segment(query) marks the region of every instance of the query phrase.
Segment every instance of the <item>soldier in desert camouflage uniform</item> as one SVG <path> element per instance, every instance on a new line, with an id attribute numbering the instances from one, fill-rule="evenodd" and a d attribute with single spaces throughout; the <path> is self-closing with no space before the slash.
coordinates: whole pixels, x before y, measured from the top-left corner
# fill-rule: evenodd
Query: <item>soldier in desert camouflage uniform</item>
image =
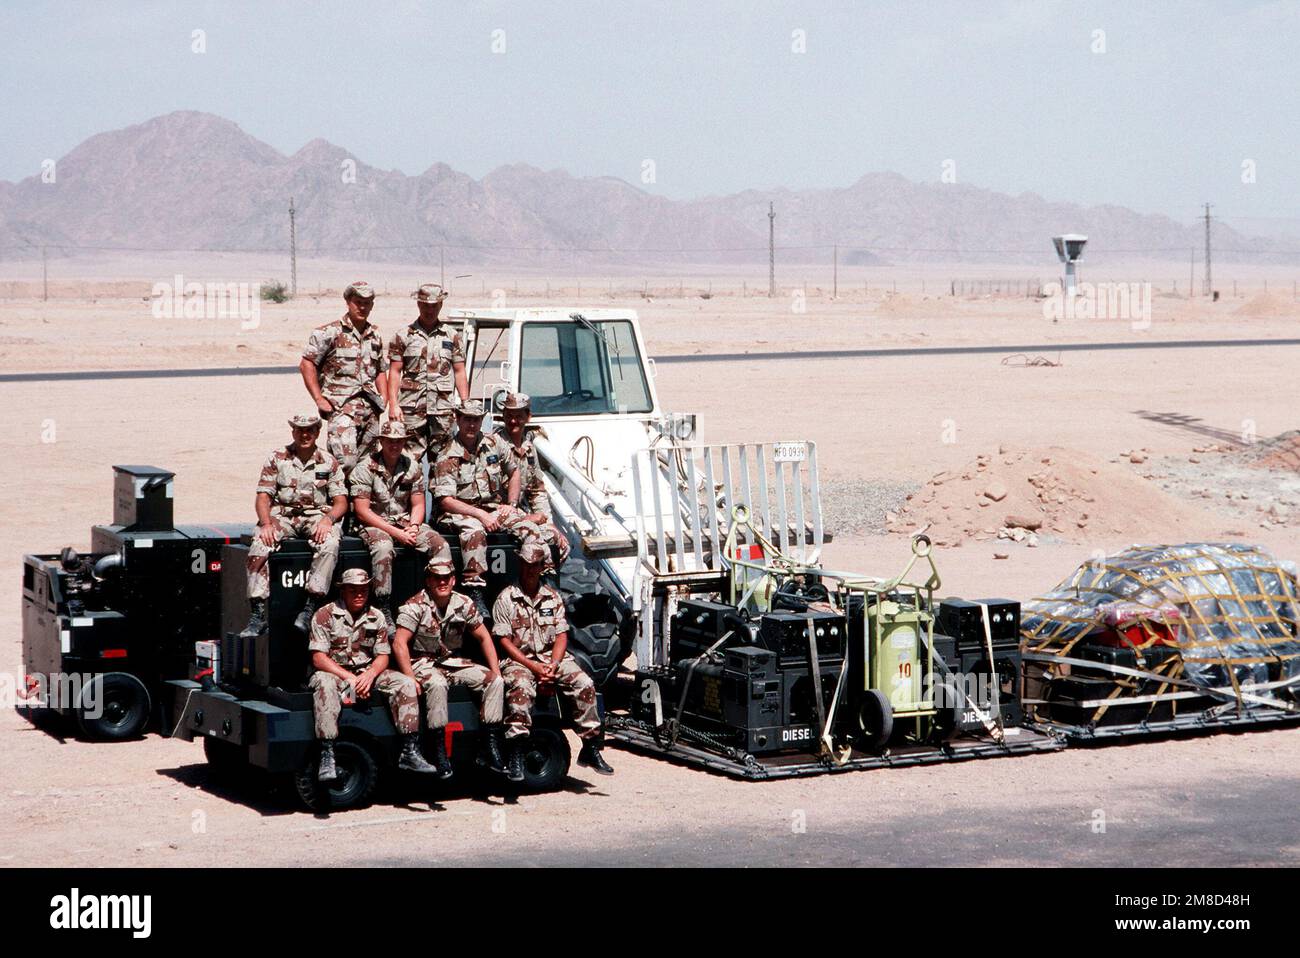
<path id="1" fill-rule="evenodd" d="M 417 549 L 428 557 L 451 559 L 450 549 L 445 539 L 425 522 L 425 480 L 418 460 L 402 450 L 407 440 L 407 430 L 401 421 L 389 420 L 381 429 L 379 435 L 380 452 L 361 460 L 348 479 L 355 514 L 362 527 L 360 535 L 370 548 L 375 602 L 383 610 L 391 629 L 393 621 L 389 610 L 392 586 L 392 569 L 396 543 Z"/>
<path id="2" fill-rule="evenodd" d="M 572 701 L 578 733 L 583 743 L 577 762 L 601 774 L 614 773 L 601 754 L 602 723 L 598 714 L 594 682 L 567 651 L 568 625 L 563 599 L 557 590 L 540 582 L 548 550 L 535 540 L 520 546 L 519 583 L 502 590 L 493 607 L 493 630 L 509 660 L 502 671 L 506 684 L 506 735 L 509 748 L 508 775 L 511 781 L 523 780 L 523 743 L 531 728 L 531 713 L 538 691 L 563 693 Z"/>
<path id="3" fill-rule="evenodd" d="M 422 284 L 414 294 L 419 312 L 417 320 L 395 334 L 388 346 L 388 417 L 403 421 L 408 435 L 406 451 L 417 464 L 427 452 L 431 466 L 452 435 L 455 408 L 469 395 L 461 333 L 440 321 L 440 311 L 447 294 L 439 284 Z"/>
<path id="4" fill-rule="evenodd" d="M 465 589 L 478 604 L 483 615 L 487 612 L 483 599 L 484 575 L 487 569 L 487 533 L 501 529 L 508 530 L 521 540 L 536 539 L 550 545 L 559 536 L 554 527 L 510 504 L 518 500 L 521 475 L 512 458 L 507 443 L 497 435 L 482 433 L 483 406 L 479 400 L 468 400 L 457 412 L 457 436 L 445 448 L 434 469 L 433 493 L 443 514 L 439 522 L 445 528 L 458 534 L 462 551 Z"/>
<path id="5" fill-rule="evenodd" d="M 370 576 L 362 569 L 350 569 L 341 576 L 341 601 L 326 604 L 312 617 L 309 648 L 314 669 L 309 684 L 312 691 L 315 732 L 321 748 L 317 779 L 325 783 L 338 778 L 332 743 L 338 738 L 338 722 L 344 700 L 368 699 L 373 690 L 387 696 L 394 723 L 404 742 L 398 768 L 431 774 L 437 770 L 423 758 L 418 746 L 419 718 L 418 690 L 413 678 L 388 668 L 390 653 L 386 623 L 378 610 L 369 605 Z"/>
<path id="6" fill-rule="evenodd" d="M 266 605 L 270 590 L 268 559 L 285 537 L 302 537 L 314 551 L 307 582 L 307 602 L 294 624 L 301 631 L 306 633 L 311 617 L 329 588 L 340 547 L 340 531 L 336 523 L 347 511 L 346 485 L 337 459 L 317 446 L 321 423 L 318 416 L 301 415 L 289 419 L 294 442 L 270 455 L 262 469 L 256 491 L 257 526 L 247 555 L 248 591 L 251 615 L 244 634 L 258 635 L 266 628 Z"/>
<path id="7" fill-rule="evenodd" d="M 426 695 L 427 723 L 435 743 L 435 758 L 441 778 L 450 778 L 453 771 L 446 752 L 445 731 L 448 720 L 448 686 L 462 684 L 481 695 L 480 718 L 486 730 L 488 761 L 479 756 L 480 764 L 489 764 L 496 771 L 504 770 L 500 749 L 500 725 L 503 714 L 503 683 L 494 643 L 473 600 L 454 590 L 455 576 L 450 560 L 435 558 L 426 565 L 426 589 L 412 597 L 398 611 L 393 648 L 398 668 L 417 683 Z M 480 664 L 465 656 L 467 636 L 477 641 L 487 665 Z"/>
<path id="8" fill-rule="evenodd" d="M 497 431 L 509 447 L 511 456 L 521 474 L 519 507 L 528 511 L 539 525 L 547 524 L 554 526 L 552 507 L 541 474 L 539 458 L 527 429 L 531 416 L 530 396 L 522 393 L 509 393 L 502 406 L 502 424 Z M 561 567 L 567 560 L 572 549 L 566 535 L 556 527 L 553 540 L 557 548 Z M 553 571 L 554 566 L 548 552 L 545 571 Z"/>
<path id="9" fill-rule="evenodd" d="M 306 387 L 322 416 L 328 421 L 327 444 L 330 451 L 341 463 L 346 475 L 352 471 L 359 457 L 373 453 L 379 427 L 379 414 L 384 408 L 386 377 L 383 366 L 383 341 L 376 327 L 368 321 L 375 297 L 374 289 L 366 282 L 355 282 L 347 287 L 344 294 L 347 310 L 342 318 L 319 327 L 312 332 L 299 367 Z"/>

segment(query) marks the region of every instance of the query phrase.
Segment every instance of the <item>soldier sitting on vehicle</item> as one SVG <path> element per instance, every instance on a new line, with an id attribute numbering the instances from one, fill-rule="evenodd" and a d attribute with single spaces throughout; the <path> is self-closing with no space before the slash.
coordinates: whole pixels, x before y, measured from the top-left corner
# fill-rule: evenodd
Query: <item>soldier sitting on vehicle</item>
<path id="1" fill-rule="evenodd" d="M 435 744 L 435 761 L 441 778 L 450 778 L 453 772 L 446 750 L 445 730 L 448 722 L 448 694 L 450 685 L 463 685 L 481 694 L 480 720 L 484 725 L 491 769 L 503 772 L 500 741 L 504 687 L 494 644 L 475 603 L 467 596 L 455 591 L 454 569 L 449 558 L 434 557 L 426 566 L 426 589 L 412 597 L 398 611 L 393 648 L 398 668 L 417 683 L 426 695 L 426 720 Z M 464 655 L 467 634 L 478 642 L 486 665 L 477 663 Z"/>
<path id="2" fill-rule="evenodd" d="M 390 418 L 403 421 L 408 435 L 406 451 L 417 464 L 427 451 L 431 466 L 451 437 L 456 406 L 469 396 L 463 341 L 459 332 L 441 321 L 440 312 L 447 294 L 439 284 L 422 284 L 414 294 L 419 314 L 417 320 L 395 334 L 388 347 L 388 410 Z"/>
<path id="3" fill-rule="evenodd" d="M 323 417 L 328 420 L 327 447 L 340 462 L 346 474 L 351 472 L 359 458 L 373 452 L 379 427 L 379 414 L 385 409 L 386 375 L 383 367 L 384 345 L 378 329 L 368 320 L 376 295 L 370 284 L 358 281 L 349 285 L 343 294 L 348 309 L 341 318 L 316 328 L 311 334 L 299 365 L 304 384 Z"/>
<path id="4" fill-rule="evenodd" d="M 509 393 L 502 406 L 502 424 L 496 432 L 507 442 L 512 458 L 521 474 L 519 502 L 515 503 L 548 524 L 554 525 L 551 503 L 543 481 L 537 452 L 526 428 L 531 418 L 531 400 L 526 393 Z M 567 562 L 571 547 L 567 537 L 557 529 L 554 539 L 559 555 L 560 566 Z M 548 553 L 544 571 L 553 571 L 554 563 Z"/>
<path id="5" fill-rule="evenodd" d="M 419 706 L 417 685 L 410 676 L 388 668 L 391 651 L 384 618 L 369 602 L 370 576 L 362 569 L 350 569 L 342 574 L 340 589 L 342 601 L 326 604 L 312 617 L 309 647 L 314 672 L 309 683 L 313 696 L 315 731 L 321 749 L 317 780 L 328 783 L 338 777 L 333 747 L 338 735 L 338 724 L 345 695 L 349 702 L 369 699 L 373 690 L 386 695 L 395 725 L 404 742 L 397 767 L 415 772 L 432 773 L 438 770 L 426 761 L 418 748 Z"/>
<path id="6" fill-rule="evenodd" d="M 521 540 L 533 538 L 550 545 L 562 536 L 542 516 L 527 513 L 512 504 L 518 500 L 522 476 L 511 455 L 508 444 L 499 435 L 482 433 L 483 405 L 478 399 L 464 402 L 457 414 L 457 436 L 445 448 L 434 469 L 433 492 L 443 513 L 439 521 L 442 527 L 458 534 L 461 546 L 465 589 L 479 607 L 481 616 L 486 617 L 487 611 L 484 595 L 487 561 L 486 534 L 501 529 L 508 530 Z"/>
<path id="7" fill-rule="evenodd" d="M 379 435 L 380 451 L 360 461 L 349 478 L 354 513 L 362 527 L 360 535 L 370 549 L 375 603 L 383 610 L 391 631 L 393 622 L 390 606 L 395 543 L 414 548 L 429 556 L 451 558 L 450 548 L 443 536 L 425 523 L 425 481 L 421 467 L 415 457 L 402 451 L 408 437 L 407 429 L 401 421 L 390 419 L 381 429 Z"/>
<path id="8" fill-rule="evenodd" d="M 528 541 L 519 548 L 519 583 L 502 590 L 493 607 L 493 631 L 509 659 L 502 672 L 506 683 L 506 733 L 508 749 L 508 776 L 511 781 L 523 780 L 524 742 L 531 729 L 531 713 L 539 689 L 545 693 L 560 691 L 573 702 L 578 733 L 584 743 L 576 762 L 606 776 L 614 772 L 601 755 L 602 724 L 598 714 L 595 684 L 568 651 L 568 624 L 563 599 L 557 590 L 540 582 L 548 551 L 537 541 Z"/>
<path id="9" fill-rule="evenodd" d="M 263 466 L 256 490 L 257 525 L 247 557 L 248 589 L 251 615 L 244 634 L 259 635 L 267 625 L 267 602 L 270 592 L 269 558 L 285 538 L 300 537 L 309 543 L 313 552 L 307 583 L 307 602 L 293 625 L 305 634 L 314 612 L 329 589 L 340 546 L 340 531 L 336 523 L 347 511 L 347 492 L 343 473 L 336 458 L 317 446 L 322 421 L 315 415 L 300 415 L 289 419 L 294 442 L 272 454 Z"/>

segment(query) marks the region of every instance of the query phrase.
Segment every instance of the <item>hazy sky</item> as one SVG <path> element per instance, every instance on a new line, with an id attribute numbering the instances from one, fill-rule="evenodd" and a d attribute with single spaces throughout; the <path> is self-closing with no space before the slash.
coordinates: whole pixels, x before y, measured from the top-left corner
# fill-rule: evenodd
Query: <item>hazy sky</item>
<path id="1" fill-rule="evenodd" d="M 475 177 L 514 161 L 640 183 L 643 160 L 654 160 L 657 180 L 643 188 L 678 198 L 758 188 L 844 186 L 870 171 L 893 170 L 915 180 L 938 180 L 950 159 L 959 181 L 1011 193 L 1033 191 L 1053 200 L 1119 204 L 1189 220 L 1207 198 L 1224 217 L 1300 217 L 1300 2 L 899 2 L 533 2 L 393 2 L 30 3 L 7 0 L 0 12 L 6 57 L 0 60 L 6 135 L 0 143 L 0 179 L 21 180 L 91 135 L 178 109 L 216 112 L 287 154 L 320 135 L 370 164 L 416 174 L 440 160 Z M 205 30 L 206 52 L 193 53 L 192 31 Z M 1245 160 L 1255 161 L 1256 183 L 1241 182 Z"/>

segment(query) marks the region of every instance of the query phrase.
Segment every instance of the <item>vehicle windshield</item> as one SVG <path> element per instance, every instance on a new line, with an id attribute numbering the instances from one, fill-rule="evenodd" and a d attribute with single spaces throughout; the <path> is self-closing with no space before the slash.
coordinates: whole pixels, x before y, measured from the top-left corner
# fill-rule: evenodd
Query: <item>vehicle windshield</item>
<path id="1" fill-rule="evenodd" d="M 626 320 L 583 322 L 528 323 L 523 326 L 521 337 L 520 390 L 530 396 L 533 415 L 540 416 L 652 412 L 650 392 L 631 322 Z"/>

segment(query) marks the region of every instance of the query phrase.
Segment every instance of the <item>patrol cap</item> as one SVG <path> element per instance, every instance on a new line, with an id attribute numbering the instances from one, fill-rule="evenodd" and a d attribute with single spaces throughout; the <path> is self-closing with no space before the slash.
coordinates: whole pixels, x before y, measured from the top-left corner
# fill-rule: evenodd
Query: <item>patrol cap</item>
<path id="1" fill-rule="evenodd" d="M 528 394 L 520 393 L 508 393 L 502 407 L 505 410 L 530 410 L 530 398 Z"/>
<path id="2" fill-rule="evenodd" d="M 340 581 L 341 585 L 346 586 L 368 586 L 371 582 L 371 577 L 364 569 L 358 568 L 345 570 L 342 575 Z"/>
<path id="3" fill-rule="evenodd" d="M 469 399 L 461 402 L 457 410 L 457 414 L 469 417 L 482 418 L 485 414 L 484 406 L 481 400 L 475 399 Z"/>
<path id="4" fill-rule="evenodd" d="M 440 285 L 435 283 L 428 283 L 420 286 L 411 296 L 421 303 L 439 303 L 446 299 L 448 294 L 446 290 Z"/>
<path id="5" fill-rule="evenodd" d="M 521 561 L 529 563 L 544 563 L 548 557 L 548 550 L 544 544 L 535 540 L 528 540 L 521 544 L 518 554 Z"/>
<path id="6" fill-rule="evenodd" d="M 359 280 L 351 283 L 344 290 L 344 299 L 346 300 L 353 297 L 363 299 L 374 299 L 376 294 L 372 286 L 368 282 Z"/>
<path id="7" fill-rule="evenodd" d="M 425 567 L 425 574 L 450 575 L 454 573 L 454 568 L 449 554 L 444 557 L 443 555 L 436 555 L 428 561 Z"/>
<path id="8" fill-rule="evenodd" d="M 288 418 L 289 425 L 294 428 L 315 428 L 321 426 L 321 420 L 318 414 L 301 414 Z"/>
<path id="9" fill-rule="evenodd" d="M 408 435 L 405 425 L 401 420 L 393 419 L 389 419 L 381 428 L 379 434 L 379 438 L 384 439 L 406 439 Z"/>

